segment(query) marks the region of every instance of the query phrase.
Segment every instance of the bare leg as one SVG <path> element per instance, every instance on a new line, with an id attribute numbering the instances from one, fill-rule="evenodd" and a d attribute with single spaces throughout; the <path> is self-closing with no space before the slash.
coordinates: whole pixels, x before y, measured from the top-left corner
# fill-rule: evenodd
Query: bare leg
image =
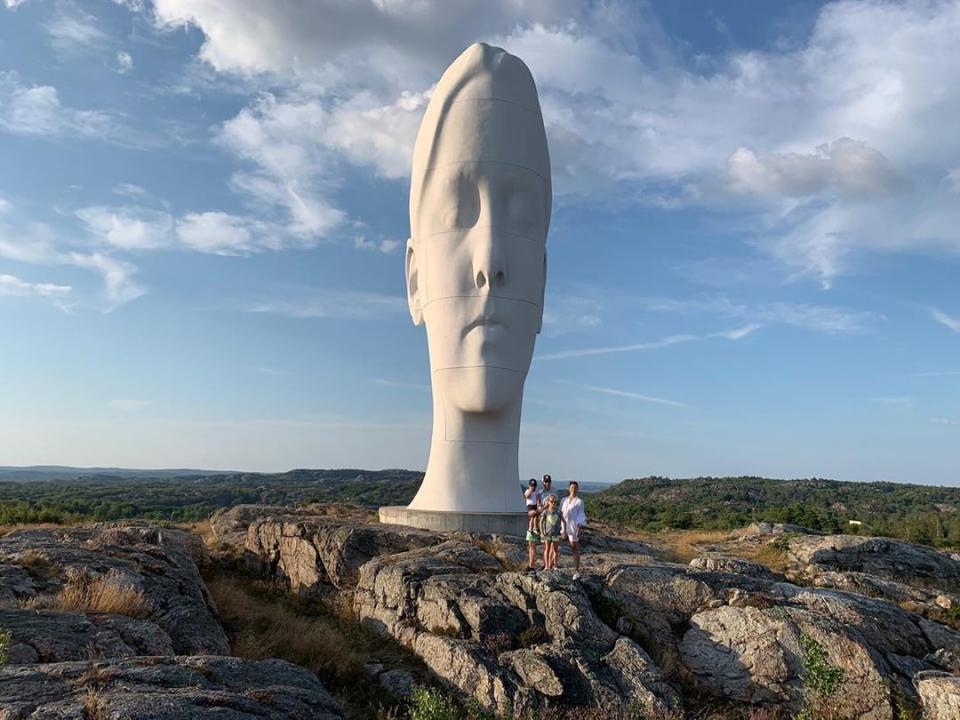
<path id="1" fill-rule="evenodd" d="M 573 555 L 574 567 L 574 574 L 577 575 L 579 574 L 580 566 L 580 555 L 579 542 L 571 542 L 572 551 Z"/>
<path id="2" fill-rule="evenodd" d="M 535 568 L 536 560 L 536 546 L 534 542 L 528 542 L 528 568 L 533 569 Z"/>

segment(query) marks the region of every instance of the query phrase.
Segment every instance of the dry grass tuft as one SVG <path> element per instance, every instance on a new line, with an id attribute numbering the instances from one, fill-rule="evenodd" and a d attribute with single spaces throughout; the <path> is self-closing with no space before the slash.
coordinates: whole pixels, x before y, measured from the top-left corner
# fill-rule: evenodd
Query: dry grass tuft
<path id="1" fill-rule="evenodd" d="M 86 612 L 97 612 L 118 614 L 136 618 L 144 618 L 150 615 L 152 608 L 142 591 L 132 585 L 118 572 L 113 570 L 101 576 L 95 576 L 82 572 L 75 572 L 69 575 L 66 582 L 55 597 L 54 606 L 59 609 Z"/>
<path id="2" fill-rule="evenodd" d="M 421 662 L 396 643 L 362 627 L 346 606 L 347 593 L 329 599 L 327 603 L 295 596 L 264 581 L 241 576 L 215 575 L 206 579 L 207 586 L 217 606 L 230 640 L 233 655 L 254 659 L 279 657 L 312 670 L 348 710 L 348 716 L 368 720 L 399 717 L 395 699 L 390 697 L 365 667 L 365 663 L 378 662 L 389 668 L 406 668 L 422 679 L 428 676 Z"/>
<path id="3" fill-rule="evenodd" d="M 241 657 L 256 659 L 279 657 L 308 668 L 324 677 L 330 677 L 349 682 L 366 675 L 363 665 L 368 659 L 344 634 L 345 624 L 332 617 L 302 615 L 273 598 L 258 597 L 246 589 L 247 583 L 231 578 L 217 578 L 208 582 L 208 587 L 221 615 L 232 632 L 231 641 L 233 653 Z"/>
<path id="4" fill-rule="evenodd" d="M 727 541 L 730 536 L 730 531 L 690 530 L 665 530 L 658 533 L 648 535 L 646 541 L 653 545 L 663 548 L 670 561 L 687 564 L 691 560 L 704 554 L 702 546 Z"/>
<path id="5" fill-rule="evenodd" d="M 84 699 L 82 710 L 86 720 L 108 720 L 105 704 L 99 692 L 93 688 L 89 688 Z"/>

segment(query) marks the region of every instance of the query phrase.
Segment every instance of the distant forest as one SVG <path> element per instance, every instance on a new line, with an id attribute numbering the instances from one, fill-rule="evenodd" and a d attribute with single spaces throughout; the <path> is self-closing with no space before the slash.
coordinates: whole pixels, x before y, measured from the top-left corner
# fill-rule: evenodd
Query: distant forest
<path id="1" fill-rule="evenodd" d="M 662 477 L 648 477 L 624 481 L 590 497 L 588 507 L 593 517 L 641 530 L 654 531 L 666 528 L 687 529 L 731 529 L 759 521 L 791 523 L 826 532 L 889 536 L 940 547 L 960 547 L 960 488 L 881 482 L 846 482 L 821 479 L 781 480 L 753 477 L 673 479 Z"/>
<path id="2" fill-rule="evenodd" d="M 960 548 L 960 488 L 900 484 L 843 482 L 821 479 L 779 480 L 754 477 L 677 479 L 652 477 L 626 480 L 601 491 L 585 494 L 589 517 L 645 531 L 668 529 L 733 529 L 756 521 L 787 522 L 826 532 L 892 536 L 938 547 Z M 347 502 L 369 507 L 408 504 L 422 479 L 422 473 L 405 470 L 366 471 L 357 469 L 297 470 L 277 474 L 243 473 L 140 477 L 135 475 L 93 474 L 64 479 L 0 482 L 0 524 L 61 523 L 138 518 L 171 522 L 192 522 L 204 519 L 217 509 L 245 503 L 290 505 L 314 502 Z"/>

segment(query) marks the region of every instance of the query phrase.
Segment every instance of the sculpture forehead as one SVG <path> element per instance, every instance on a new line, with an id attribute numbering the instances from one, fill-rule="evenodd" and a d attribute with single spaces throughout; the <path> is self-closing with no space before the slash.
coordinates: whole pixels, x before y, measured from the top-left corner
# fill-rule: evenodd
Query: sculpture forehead
<path id="1" fill-rule="evenodd" d="M 442 132 L 433 138 L 430 162 L 424 164 L 421 175 L 421 184 L 425 184 L 434 169 L 448 164 L 470 162 L 493 162 L 525 168 L 549 182 L 550 170 L 545 135 L 540 117 L 522 106 L 497 100 L 479 99 L 456 102 L 450 106 Z"/>
<path id="2" fill-rule="evenodd" d="M 500 49 L 479 43 L 468 47 L 446 70 L 437 85 L 422 119 L 414 149 L 411 176 L 410 212 L 412 225 L 420 209 L 421 196 L 435 167 L 447 164 L 467 162 L 495 162 L 526 168 L 544 179 L 549 203 L 551 181 L 549 155 L 536 86 L 524 62 Z"/>

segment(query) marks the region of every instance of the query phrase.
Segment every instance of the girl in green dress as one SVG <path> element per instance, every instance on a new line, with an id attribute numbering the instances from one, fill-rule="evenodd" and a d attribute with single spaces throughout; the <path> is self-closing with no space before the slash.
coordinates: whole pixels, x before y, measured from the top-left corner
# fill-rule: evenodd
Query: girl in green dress
<path id="1" fill-rule="evenodd" d="M 552 494 L 547 497 L 545 509 L 541 515 L 539 525 L 540 533 L 544 543 L 544 570 L 557 569 L 558 550 L 561 533 L 561 517 L 557 505 L 557 497 Z"/>

